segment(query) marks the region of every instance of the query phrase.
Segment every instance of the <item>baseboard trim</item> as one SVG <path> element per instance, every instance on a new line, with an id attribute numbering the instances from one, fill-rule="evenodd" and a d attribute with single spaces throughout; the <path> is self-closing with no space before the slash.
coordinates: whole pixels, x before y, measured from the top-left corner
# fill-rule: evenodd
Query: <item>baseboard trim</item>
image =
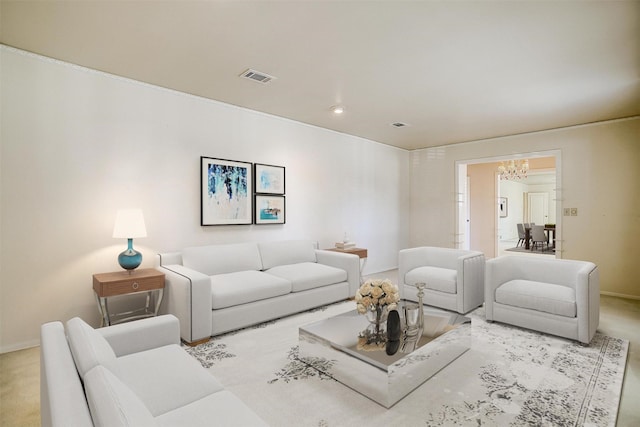
<path id="1" fill-rule="evenodd" d="M 630 295 L 612 292 L 606 291 L 601 291 L 600 294 L 603 295 L 611 296 L 616 297 L 623 298 L 627 299 L 640 300 L 640 296 Z"/>
<path id="2" fill-rule="evenodd" d="M 23 350 L 40 346 L 40 339 L 36 340 L 32 340 L 12 345 L 0 347 L 0 354 L 3 354 L 21 350 Z"/>

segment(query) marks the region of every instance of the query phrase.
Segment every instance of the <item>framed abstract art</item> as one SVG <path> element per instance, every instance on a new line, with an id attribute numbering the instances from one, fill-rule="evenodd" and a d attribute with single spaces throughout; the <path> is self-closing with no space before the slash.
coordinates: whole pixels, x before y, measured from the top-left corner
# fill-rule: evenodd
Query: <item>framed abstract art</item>
<path id="1" fill-rule="evenodd" d="M 212 225 L 229 225 L 252 224 L 253 212 L 253 190 L 252 163 L 206 157 L 201 157 L 201 225 L 205 226 Z"/>
<path id="2" fill-rule="evenodd" d="M 254 166 L 255 188 L 255 194 L 277 194 L 281 195 L 285 194 L 285 168 L 281 166 L 268 165 L 256 163 Z"/>
<path id="3" fill-rule="evenodd" d="M 278 195 L 274 196 L 268 195 L 255 195 L 255 224 L 285 224 L 286 209 L 285 196 Z"/>

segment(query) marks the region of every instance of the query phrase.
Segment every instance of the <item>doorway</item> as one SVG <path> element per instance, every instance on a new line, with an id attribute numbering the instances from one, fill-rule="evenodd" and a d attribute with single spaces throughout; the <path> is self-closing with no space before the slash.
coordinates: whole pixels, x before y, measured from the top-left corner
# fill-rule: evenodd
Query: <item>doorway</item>
<path id="1" fill-rule="evenodd" d="M 456 161 L 456 248 L 483 251 L 488 259 L 499 256 L 499 237 L 508 232 L 517 236 L 516 223 L 531 222 L 538 224 L 546 224 L 552 222 L 556 224 L 556 258 L 561 258 L 562 230 L 561 223 L 562 219 L 561 170 L 561 150 L 551 150 L 542 152 L 520 153 L 502 156 Z M 532 175 L 543 172 L 547 175 L 552 174 L 556 184 L 550 184 L 551 192 L 539 191 L 535 184 L 523 193 L 506 195 L 501 193 L 500 179 L 496 169 L 499 162 L 512 159 L 529 159 L 532 166 L 530 171 Z M 545 158 L 551 158 L 554 168 L 535 168 L 536 162 L 543 165 Z M 505 197 L 508 208 L 506 217 L 500 214 L 499 203 L 505 203 Z"/>

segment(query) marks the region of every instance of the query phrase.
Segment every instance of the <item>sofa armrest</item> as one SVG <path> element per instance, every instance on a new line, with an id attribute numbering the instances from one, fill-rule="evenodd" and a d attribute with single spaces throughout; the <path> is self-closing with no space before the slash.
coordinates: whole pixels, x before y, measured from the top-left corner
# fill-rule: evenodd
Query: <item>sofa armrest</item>
<path id="1" fill-rule="evenodd" d="M 360 285 L 360 259 L 357 255 L 324 250 L 316 250 L 316 258 L 318 263 L 342 269 L 347 272 L 347 280 L 349 284 L 349 297 L 353 297 Z"/>
<path id="2" fill-rule="evenodd" d="M 596 265 L 589 262 L 585 262 L 583 267 L 580 268 L 577 274 L 576 285 L 575 289 L 576 293 L 576 304 L 578 323 L 578 341 L 585 343 L 589 343 L 593 337 L 599 324 L 600 296 L 599 271 Z"/>
<path id="3" fill-rule="evenodd" d="M 157 268 L 165 274 L 165 288 L 163 304 L 160 311 L 172 314 L 178 318 L 180 325 L 180 336 L 184 341 L 191 343 L 205 339 L 210 337 L 212 332 L 212 306 L 211 283 L 210 277 L 204 274 L 180 265 L 161 265 Z"/>
<path id="4" fill-rule="evenodd" d="M 485 269 L 486 263 L 484 253 L 476 251 L 458 257 L 457 282 L 458 286 L 462 286 L 462 292 L 458 291 L 457 306 L 457 311 L 464 314 L 483 303 L 485 296 Z"/>
<path id="5" fill-rule="evenodd" d="M 162 315 L 133 322 L 123 323 L 103 328 L 96 329 L 109 343 L 117 357 L 152 349 L 172 344 L 180 345 L 180 327 L 178 319 L 172 315 Z"/>
<path id="6" fill-rule="evenodd" d="M 71 426 L 93 426 L 92 420 L 81 381 L 61 322 L 57 321 L 43 324 L 41 328 L 40 365 L 40 401 L 41 423 L 42 427 Z"/>

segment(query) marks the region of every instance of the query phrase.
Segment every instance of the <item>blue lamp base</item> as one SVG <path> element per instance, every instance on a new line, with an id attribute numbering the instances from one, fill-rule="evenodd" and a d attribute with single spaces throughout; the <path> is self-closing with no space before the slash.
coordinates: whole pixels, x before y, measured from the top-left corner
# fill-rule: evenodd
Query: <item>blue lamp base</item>
<path id="1" fill-rule="evenodd" d="M 134 250 L 132 246 L 132 239 L 128 239 L 128 248 L 118 255 L 118 262 L 121 267 L 126 270 L 133 270 L 137 268 L 141 264 L 142 258 L 142 254 Z"/>

